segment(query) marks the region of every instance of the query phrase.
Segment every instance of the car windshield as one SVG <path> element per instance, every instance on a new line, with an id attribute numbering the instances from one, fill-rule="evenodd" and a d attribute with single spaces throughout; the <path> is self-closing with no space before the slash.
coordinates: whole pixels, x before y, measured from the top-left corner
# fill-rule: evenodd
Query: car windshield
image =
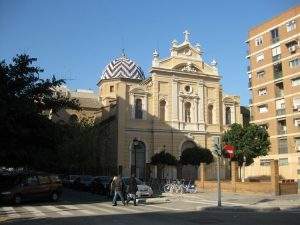
<path id="1" fill-rule="evenodd" d="M 123 178 L 123 180 L 126 186 L 127 185 L 129 184 L 129 179 L 131 178 Z M 143 183 L 140 179 L 136 178 L 137 185 L 143 185 Z"/>
<path id="2" fill-rule="evenodd" d="M 100 177 L 100 179 L 99 177 L 100 181 L 105 182 L 109 182 L 110 178 L 111 177 Z"/>
<path id="3" fill-rule="evenodd" d="M 91 176 L 83 176 L 82 179 L 84 181 L 89 181 L 93 179 L 93 177 Z"/>

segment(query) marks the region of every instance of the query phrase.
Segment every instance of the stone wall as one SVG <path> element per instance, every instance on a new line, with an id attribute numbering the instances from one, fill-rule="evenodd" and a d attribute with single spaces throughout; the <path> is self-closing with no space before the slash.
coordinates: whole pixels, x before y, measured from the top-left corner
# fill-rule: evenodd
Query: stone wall
<path id="1" fill-rule="evenodd" d="M 271 160 L 271 172 L 270 170 L 271 178 L 271 182 L 241 182 L 238 178 L 238 167 L 236 162 L 231 162 L 231 180 L 221 181 L 221 187 L 222 191 L 228 192 L 253 193 L 264 193 L 268 194 L 272 193 L 274 195 L 294 194 L 298 194 L 298 184 L 294 182 L 292 183 L 280 183 L 279 179 L 278 164 L 278 160 Z M 202 163 L 199 169 L 199 174 L 200 180 L 196 180 L 196 185 L 199 190 L 217 190 L 217 181 L 207 181 L 206 176 L 206 166 Z"/>

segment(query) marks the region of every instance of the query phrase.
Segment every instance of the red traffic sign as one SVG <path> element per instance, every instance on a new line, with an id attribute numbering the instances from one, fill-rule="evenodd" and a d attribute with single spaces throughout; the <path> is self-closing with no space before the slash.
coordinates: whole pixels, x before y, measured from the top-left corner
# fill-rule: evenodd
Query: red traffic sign
<path id="1" fill-rule="evenodd" d="M 233 158 L 234 156 L 235 147 L 231 145 L 225 145 L 223 148 L 228 155 L 229 157 L 227 158 Z"/>

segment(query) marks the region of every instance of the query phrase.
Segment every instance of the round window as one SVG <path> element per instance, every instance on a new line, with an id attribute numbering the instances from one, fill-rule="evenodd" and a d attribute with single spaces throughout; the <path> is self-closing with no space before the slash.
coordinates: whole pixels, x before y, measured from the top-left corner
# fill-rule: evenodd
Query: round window
<path id="1" fill-rule="evenodd" d="M 185 91 L 188 93 L 192 92 L 191 91 L 191 87 L 188 85 L 185 86 Z"/>

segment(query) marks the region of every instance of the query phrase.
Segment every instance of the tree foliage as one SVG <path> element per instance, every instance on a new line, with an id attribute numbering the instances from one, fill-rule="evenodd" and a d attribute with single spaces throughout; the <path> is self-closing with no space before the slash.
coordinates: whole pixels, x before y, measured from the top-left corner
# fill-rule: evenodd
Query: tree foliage
<path id="1" fill-rule="evenodd" d="M 213 156 L 210 150 L 205 148 L 195 147 L 191 148 L 188 148 L 183 151 L 180 160 L 180 162 L 184 165 L 191 164 L 189 165 L 199 166 L 201 162 L 202 163 L 211 164 L 209 163 L 213 162 Z"/>
<path id="2" fill-rule="evenodd" d="M 78 109 L 78 103 L 74 100 L 69 99 L 62 96 L 55 96 L 53 93 L 54 88 L 64 83 L 64 80 L 57 80 L 53 75 L 52 79 L 41 79 L 40 76 L 44 69 L 32 65 L 37 60 L 26 55 L 17 55 L 9 65 L 4 61 L 0 61 L 0 131 L 1 135 L 0 140 L 0 166 L 21 166 L 33 168 L 39 168 L 43 166 L 54 166 L 51 157 L 57 154 L 57 146 L 62 140 L 62 136 L 63 128 L 49 120 L 43 113 L 47 110 L 51 110 L 55 112 L 65 107 Z"/>
<path id="3" fill-rule="evenodd" d="M 246 156 L 246 165 L 253 163 L 253 159 L 259 156 L 263 156 L 267 155 L 270 147 L 269 135 L 265 128 L 259 126 L 255 124 L 250 124 L 244 128 L 239 124 L 232 124 L 230 130 L 226 131 L 223 138 L 223 142 L 234 146 L 236 150 L 234 160 L 238 161 L 239 165 L 242 165 L 243 161 L 243 156 Z"/>
<path id="4" fill-rule="evenodd" d="M 177 161 L 176 157 L 175 157 L 169 153 L 164 151 L 161 151 L 161 152 L 154 154 L 151 158 L 151 164 L 154 165 L 168 165 L 173 166 L 177 165 Z"/>

